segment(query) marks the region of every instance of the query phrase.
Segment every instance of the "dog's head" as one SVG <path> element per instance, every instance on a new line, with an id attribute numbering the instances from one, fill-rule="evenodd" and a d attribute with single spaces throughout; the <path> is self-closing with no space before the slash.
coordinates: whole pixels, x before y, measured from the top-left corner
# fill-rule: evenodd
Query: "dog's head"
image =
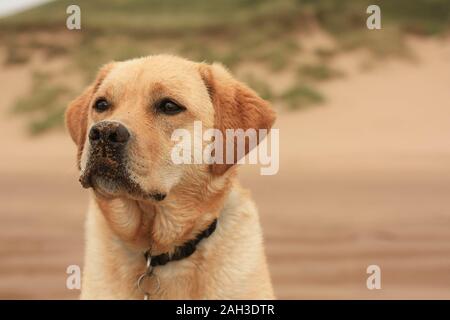
<path id="1" fill-rule="evenodd" d="M 81 172 L 80 181 L 85 188 L 92 187 L 98 194 L 108 197 L 126 196 L 138 200 L 163 200 L 173 187 L 196 172 L 206 173 L 213 177 L 224 175 L 233 164 L 176 164 L 172 161 L 171 154 L 176 142 L 171 139 L 174 129 L 183 128 L 193 133 L 194 121 L 201 121 L 203 129 L 216 128 L 223 132 L 227 129 L 270 129 L 276 116 L 267 102 L 257 96 L 255 92 L 233 78 L 225 68 L 218 64 L 210 65 L 192 62 L 172 56 L 160 55 L 107 64 L 99 72 L 95 81 L 77 98 L 70 104 L 66 113 L 66 125 L 72 138 L 78 147 L 78 164 Z M 250 151 L 248 146 L 244 152 Z"/>

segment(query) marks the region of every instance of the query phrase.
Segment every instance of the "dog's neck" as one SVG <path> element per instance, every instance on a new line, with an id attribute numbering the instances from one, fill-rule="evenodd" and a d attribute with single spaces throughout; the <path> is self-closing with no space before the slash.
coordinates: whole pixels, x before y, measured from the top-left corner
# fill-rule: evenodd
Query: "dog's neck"
<path id="1" fill-rule="evenodd" d="M 193 239 L 210 225 L 218 217 L 226 197 L 235 178 L 235 171 L 231 170 L 226 176 L 201 181 L 201 188 L 195 190 L 190 186 L 181 184 L 174 188 L 162 202 L 139 201 L 123 197 L 111 199 L 106 199 L 96 195 L 95 198 L 109 226 L 117 237 L 131 250 L 145 251 L 151 248 L 151 254 L 170 253 L 177 247 Z"/>

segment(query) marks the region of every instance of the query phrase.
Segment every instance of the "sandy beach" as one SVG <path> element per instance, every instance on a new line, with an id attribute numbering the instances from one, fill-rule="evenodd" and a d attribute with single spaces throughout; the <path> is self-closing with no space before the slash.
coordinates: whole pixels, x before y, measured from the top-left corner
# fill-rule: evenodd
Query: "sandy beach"
<path id="1" fill-rule="evenodd" d="M 258 167 L 247 165 L 241 168 L 241 183 L 251 190 L 260 212 L 271 273 L 277 297 L 285 299 L 336 299 L 450 298 L 450 40 L 415 40 L 409 41 L 417 59 L 390 59 L 379 63 L 370 70 L 350 72 L 347 76 L 322 84 L 327 100 L 323 105 L 300 112 L 281 112 L 275 127 L 280 128 L 280 172 L 273 176 L 260 176 Z M 76 299 L 80 291 L 66 289 L 66 268 L 73 264 L 82 266 L 84 237 L 83 226 L 88 194 L 78 183 L 75 165 L 75 148 L 67 134 L 56 132 L 37 137 L 28 137 L 22 119 L 7 112 L 15 99 L 29 89 L 32 77 L 25 65 L 0 68 L 1 95 L 0 110 L 2 156 L 0 162 L 0 299 Z M 372 264 L 380 265 L 382 273 L 382 290 L 368 290 L 366 286 L 366 267 Z M 338 62 L 344 65 L 353 63 L 352 57 L 343 55 Z"/>

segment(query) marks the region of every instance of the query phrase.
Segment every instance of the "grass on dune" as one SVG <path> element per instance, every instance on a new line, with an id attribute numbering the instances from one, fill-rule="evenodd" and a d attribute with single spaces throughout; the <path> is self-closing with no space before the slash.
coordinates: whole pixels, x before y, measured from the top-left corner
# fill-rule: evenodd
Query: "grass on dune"
<path id="1" fill-rule="evenodd" d="M 72 71 L 84 75 L 85 82 L 91 81 L 99 66 L 112 60 L 122 60 L 155 53 L 166 53 L 179 54 L 189 59 L 208 62 L 220 61 L 233 70 L 247 63 L 257 63 L 267 69 L 269 73 L 293 72 L 295 81 L 281 92 L 275 93 L 269 82 L 249 74 L 247 78 L 248 83 L 263 96 L 269 99 L 282 102 L 292 109 L 299 109 L 322 102 L 324 98 L 313 83 L 339 76 L 343 73 L 328 66 L 328 61 L 341 51 L 364 46 L 379 56 L 404 53 L 403 38 L 407 32 L 425 35 L 446 33 L 450 28 L 450 1 L 446 0 L 271 0 L 108 0 L 58 0 L 0 20 L 0 42 L 6 49 L 5 64 L 26 64 L 37 50 L 49 61 L 57 57 L 66 57 Z M 43 132 L 50 128 L 60 126 L 67 96 L 73 98 L 66 88 L 49 79 L 44 85 L 35 76 L 32 92 L 18 101 L 14 109 L 18 113 L 28 116 L 31 132 Z M 299 33 L 307 33 L 315 24 L 337 39 L 337 48 L 317 48 L 314 52 L 320 63 L 307 65 L 299 63 L 297 57 L 303 50 Z M 366 9 L 369 4 L 379 4 L 382 14 L 382 30 L 370 31 L 365 27 Z M 66 30 L 66 7 L 75 3 L 81 7 L 81 30 L 71 31 Z M 39 37 L 43 34 L 52 36 Z"/>
<path id="2" fill-rule="evenodd" d="M 45 73 L 34 72 L 32 81 L 33 85 L 29 93 L 25 96 L 18 99 L 11 110 L 12 113 L 17 114 L 27 114 L 29 119 L 28 125 L 28 129 L 31 134 L 38 134 L 45 131 L 49 128 L 57 127 L 62 125 L 63 121 L 65 107 L 65 103 L 71 95 L 71 91 L 63 85 L 50 82 L 50 75 Z"/>
<path id="3" fill-rule="evenodd" d="M 343 72 L 330 67 L 328 65 L 321 63 L 316 64 L 302 64 L 298 69 L 298 74 L 300 78 L 309 79 L 315 81 L 321 81 L 328 80 L 339 77 L 343 76 Z"/>
<path id="4" fill-rule="evenodd" d="M 448 29 L 450 21 L 450 2 L 446 0 L 281 0 L 216 0 L 212 1 L 196 0 L 83 0 L 60 0 L 50 2 L 38 7 L 2 20 L 0 24 L 2 30 L 7 31 L 30 30 L 53 30 L 65 27 L 66 8 L 73 3 L 81 7 L 84 27 L 92 33 L 120 33 L 136 36 L 161 34 L 166 35 L 187 34 L 192 32 L 217 33 L 240 31 L 249 27 L 264 28 L 275 25 L 284 29 L 306 22 L 301 20 L 316 19 L 324 29 L 335 33 L 350 32 L 365 23 L 367 16 L 366 11 L 367 5 L 374 4 L 381 6 L 383 22 L 400 25 L 403 30 L 427 34 L 441 32 Z"/>
<path id="5" fill-rule="evenodd" d="M 284 100 L 287 104 L 289 108 L 293 110 L 302 109 L 316 105 L 322 103 L 325 99 L 322 94 L 308 84 L 298 83 L 287 89 L 280 97 L 280 99 Z"/>

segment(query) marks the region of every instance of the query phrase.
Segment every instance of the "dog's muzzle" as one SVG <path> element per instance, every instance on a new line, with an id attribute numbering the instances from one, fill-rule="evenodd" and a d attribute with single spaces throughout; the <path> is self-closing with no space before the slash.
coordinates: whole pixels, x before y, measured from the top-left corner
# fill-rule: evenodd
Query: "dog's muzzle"
<path id="1" fill-rule="evenodd" d="M 105 194 L 116 194 L 124 192 L 139 199 L 151 199 L 157 201 L 162 201 L 166 196 L 166 194 L 157 190 L 147 192 L 142 189 L 140 185 L 131 178 L 127 168 L 127 151 L 131 135 L 128 129 L 123 125 L 118 122 L 110 121 L 103 121 L 94 125 L 89 132 L 89 136 L 90 148 L 87 163 L 79 180 L 84 188 L 92 188 Z"/>
<path id="2" fill-rule="evenodd" d="M 80 179 L 81 184 L 86 188 L 92 187 L 93 179 L 100 177 L 109 181 L 120 180 L 126 176 L 125 161 L 125 157 L 126 147 L 130 139 L 130 133 L 126 127 L 119 122 L 109 121 L 101 121 L 90 128 L 89 135 L 90 149 L 87 163 L 83 174 Z"/>

